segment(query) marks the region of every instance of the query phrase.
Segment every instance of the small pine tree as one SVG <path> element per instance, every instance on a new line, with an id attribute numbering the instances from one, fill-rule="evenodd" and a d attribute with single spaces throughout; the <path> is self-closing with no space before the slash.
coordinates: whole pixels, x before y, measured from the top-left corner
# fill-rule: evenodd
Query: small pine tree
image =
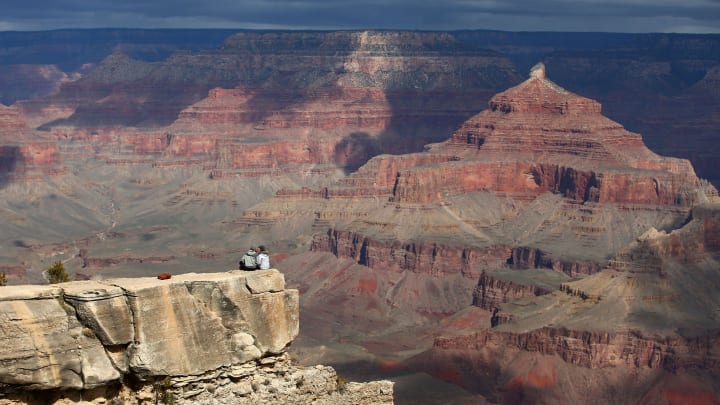
<path id="1" fill-rule="evenodd" d="M 55 284 L 69 281 L 69 276 L 66 272 L 63 265 L 62 261 L 58 260 L 51 265 L 48 269 L 47 272 L 50 284 Z"/>

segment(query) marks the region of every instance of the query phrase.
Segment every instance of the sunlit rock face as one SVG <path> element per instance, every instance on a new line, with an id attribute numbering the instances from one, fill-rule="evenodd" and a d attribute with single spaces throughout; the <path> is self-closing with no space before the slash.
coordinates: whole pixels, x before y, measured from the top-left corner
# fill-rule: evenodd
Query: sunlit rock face
<path id="1" fill-rule="evenodd" d="M 16 286 L 4 288 L 0 292 L 5 315 L 4 382 L 39 388 L 86 388 L 111 382 L 129 373 L 145 379 L 161 375 L 186 375 L 197 374 L 257 359 L 270 353 L 280 354 L 298 333 L 298 296 L 295 290 L 285 290 L 283 276 L 275 270 L 253 273 L 186 274 L 167 280 L 151 278 L 121 279 L 64 283 L 57 286 Z M 16 361 L 30 362 L 27 367 L 15 368 Z M 38 343 L 44 348 L 34 355 Z"/>
<path id="2" fill-rule="evenodd" d="M 285 289 L 284 275 L 276 270 L 261 270 L 253 272 L 233 271 L 224 273 L 186 274 L 160 278 L 129 278 L 95 281 L 77 281 L 48 286 L 15 286 L 0 288 L 0 307 L 3 321 L 0 331 L 3 344 L 0 350 L 0 381 L 10 404 L 38 398 L 63 397 L 74 390 L 96 389 L 96 393 L 131 404 L 142 404 L 150 398 L 174 398 L 175 403 L 189 404 L 201 400 L 232 400 L 236 403 L 255 403 L 271 399 L 306 402 L 312 398 L 327 401 L 370 401 L 374 403 L 392 403 L 392 384 L 388 381 L 339 387 L 336 372 L 330 367 L 318 366 L 308 370 L 300 369 L 289 361 L 286 350 L 299 331 L 298 290 Z M 136 382 L 119 392 L 109 387 L 129 380 Z M 256 381 L 263 381 L 264 387 L 255 386 Z"/>

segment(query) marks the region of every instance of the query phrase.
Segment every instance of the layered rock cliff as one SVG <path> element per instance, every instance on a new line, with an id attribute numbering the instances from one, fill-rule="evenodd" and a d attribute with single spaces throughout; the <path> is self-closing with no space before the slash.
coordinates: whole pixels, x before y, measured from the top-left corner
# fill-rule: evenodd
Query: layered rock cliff
<path id="1" fill-rule="evenodd" d="M 531 381 L 529 375 L 550 373 L 555 376 L 541 384 L 544 395 L 559 395 L 565 401 L 573 401 L 573 393 L 560 394 L 562 385 L 567 383 L 564 370 L 581 369 L 616 369 L 608 372 L 626 376 L 635 375 L 639 379 L 625 387 L 627 391 L 660 391 L 670 383 L 659 376 L 674 375 L 671 379 L 695 376 L 698 386 L 692 390 L 715 401 L 720 397 L 716 387 L 708 382 L 720 373 L 718 314 L 720 303 L 715 293 L 720 281 L 717 238 L 720 207 L 716 204 L 694 208 L 689 222 L 681 228 L 668 233 L 650 229 L 610 261 L 606 269 L 580 280 L 563 282 L 560 289 L 539 297 L 527 297 L 501 304 L 494 326 L 466 336 L 436 339 L 432 357 L 455 356 L 461 352 L 473 359 L 471 369 L 506 373 L 505 394 L 528 396 L 539 387 Z M 531 371 L 512 365 L 512 358 L 527 358 L 537 366 Z M 415 367 L 432 369 L 424 355 L 409 362 Z M 465 375 L 457 381 L 490 394 L 471 382 Z M 553 358 L 562 360 L 565 364 L 555 363 Z M 639 401 L 623 399 L 624 404 Z M 511 387 L 508 380 L 517 381 Z M 495 364 L 482 359 L 492 359 Z"/>
<path id="2" fill-rule="evenodd" d="M 645 147 L 640 136 L 624 130 L 621 125 L 602 116 L 600 103 L 568 92 L 546 78 L 544 65 L 539 64 L 532 71 L 528 80 L 491 98 L 488 109 L 470 119 L 446 142 L 433 148 L 438 153 L 452 153 L 464 157 L 477 156 L 471 165 L 456 164 L 446 173 L 435 173 L 419 168 L 400 175 L 395 194 L 397 201 L 426 201 L 435 197 L 439 191 L 465 193 L 485 189 L 531 196 L 550 191 L 578 202 L 606 202 L 689 206 L 703 199 L 701 185 L 688 161 L 658 156 Z M 450 180 L 443 181 L 440 175 Z"/>
<path id="3" fill-rule="evenodd" d="M 61 173 L 65 171 L 56 141 L 43 139 L 38 136 L 29 128 L 25 119 L 17 108 L 0 105 L 0 177 L 3 181 L 24 180 L 41 177 L 45 175 L 52 175 Z"/>
<path id="4" fill-rule="evenodd" d="M 322 165 L 355 169 L 379 153 L 404 153 L 421 150 L 424 144 L 442 140 L 495 91 L 519 80 L 510 63 L 497 53 L 458 44 L 451 35 L 444 33 L 348 31 L 344 32 L 299 32 L 295 33 L 243 32 L 229 37 L 221 49 L 176 54 L 162 62 L 145 62 L 121 53 L 112 54 L 86 75 L 63 86 L 58 93 L 44 99 L 18 103 L 35 124 L 42 122 L 57 139 L 74 139 L 67 152 L 76 155 L 79 148 L 118 163 L 143 163 L 151 159 L 160 167 L 193 165 L 211 169 L 213 178 L 241 175 L 254 176 L 289 171 L 307 171 L 309 166 L 323 174 Z M 87 128 L 100 134 L 113 130 L 114 135 L 88 149 Z"/>
<path id="5" fill-rule="evenodd" d="M 634 132 L 641 132 L 649 148 L 658 153 L 689 159 L 700 177 L 708 179 L 718 186 L 718 174 L 715 156 L 717 152 L 717 114 L 713 114 L 720 104 L 715 86 L 720 59 L 720 37 L 701 35 L 644 34 L 634 37 L 627 37 L 613 45 L 596 49 L 577 49 L 547 54 L 543 59 L 552 75 L 563 86 L 601 101 L 608 116 L 624 125 Z"/>
<path id="6" fill-rule="evenodd" d="M 222 402 L 253 403 L 272 401 L 299 403 L 313 402 L 392 403 L 392 383 L 342 384 L 333 369 L 321 366 L 305 369 L 292 364 L 285 350 L 298 334 L 298 291 L 285 289 L 283 275 L 275 270 L 251 272 L 234 271 L 226 273 L 184 274 L 164 280 L 147 278 L 73 282 L 47 286 L 13 286 L 0 289 L 3 346 L 0 350 L 0 380 L 6 403 L 21 403 L 28 400 L 42 400 L 62 403 L 74 397 L 123 401 L 129 404 Z"/>
<path id="7" fill-rule="evenodd" d="M 313 250 L 334 252 L 340 257 L 353 257 L 360 263 L 373 267 L 401 268 L 415 272 L 415 251 L 431 252 L 438 260 L 426 260 L 425 272 L 437 272 L 434 262 L 443 263 L 477 277 L 481 270 L 466 270 L 474 266 L 470 255 L 450 252 L 504 245 L 514 252 L 506 257 L 509 264 L 518 267 L 547 267 L 575 276 L 595 273 L 607 259 L 649 227 L 671 229 L 682 224 L 692 207 L 717 198 L 717 190 L 707 182 L 698 178 L 688 161 L 656 155 L 645 147 L 639 134 L 632 133 L 602 115 L 600 103 L 571 93 L 549 80 L 541 63 L 532 72 L 528 80 L 493 97 L 486 110 L 469 119 L 445 142 L 428 146 L 426 152 L 399 156 L 383 155 L 376 157 L 352 174 L 321 190 L 306 189 L 281 191 L 273 198 L 245 211 L 245 217 L 270 221 L 302 216 L 313 217 L 315 228 L 334 227 L 326 235 L 327 241 L 315 240 Z M 438 259 L 457 255 L 462 264 Z"/>
<path id="8" fill-rule="evenodd" d="M 607 269 L 625 260 L 642 267 L 646 255 L 636 252 L 623 259 L 624 249 L 650 228 L 671 230 L 700 215 L 699 204 L 717 200 L 717 190 L 696 176 L 688 161 L 658 156 L 645 147 L 640 136 L 601 115 L 601 104 L 563 89 L 546 78 L 540 65 L 527 81 L 492 98 L 487 109 L 469 120 L 446 142 L 430 145 L 424 153 L 376 157 L 355 172 L 325 188 L 282 191 L 244 213 L 245 218 L 289 227 L 301 218 L 312 224 L 315 235 L 311 249 L 319 255 L 329 251 L 341 261 L 337 268 L 297 273 L 292 280 L 304 286 L 306 311 L 319 314 L 328 301 L 344 309 L 333 318 L 353 323 L 353 331 L 336 332 L 346 343 L 350 334 L 364 347 L 383 348 L 369 328 L 378 313 L 401 314 L 402 323 L 432 324 L 431 302 L 445 314 L 459 313 L 444 320 L 449 337 L 438 340 L 430 356 L 438 356 L 438 364 L 420 358 L 404 363 L 412 370 L 426 371 L 500 402 L 503 398 L 481 388 L 485 370 L 497 371 L 499 381 L 489 382 L 496 388 L 519 378 L 507 391 L 528 395 L 532 387 L 525 384 L 511 359 L 522 357 L 542 364 L 546 358 L 564 359 L 556 369 L 570 376 L 576 368 L 628 366 L 617 375 L 644 373 L 671 373 L 695 363 L 702 367 L 715 367 L 714 352 L 701 352 L 704 343 L 712 344 L 717 337 L 698 331 L 716 315 L 697 307 L 689 296 L 677 301 L 668 279 L 638 280 L 635 272 L 624 278 Z M 625 280 L 620 299 L 611 294 L 592 310 L 594 294 L 573 286 L 586 281 L 588 287 L 599 280 Z M 485 312 L 466 317 L 457 302 L 447 298 L 461 295 Z M 394 331 L 395 324 L 382 327 L 391 344 L 411 345 Z M 707 290 L 696 283 L 679 282 L 679 291 Z M 700 270 L 702 280 L 714 280 L 711 261 Z M 559 398 L 569 382 L 562 380 L 551 392 Z M 487 344 L 464 348 L 487 334 Z M 318 317 L 313 321 L 319 331 L 329 327 Z M 633 309 L 618 316 L 614 311 L 626 304 Z M 642 379 L 642 387 L 656 387 L 650 378 Z M 474 328 L 487 331 L 461 338 Z M 424 337 L 433 332 L 422 329 L 416 333 Z M 670 328 L 682 328 L 683 334 L 673 334 Z M 310 276 L 319 281 L 317 287 L 307 280 Z M 360 313 L 372 322 L 357 320 Z M 702 374 L 706 382 L 714 374 Z M 610 391 L 615 381 L 603 386 Z"/>

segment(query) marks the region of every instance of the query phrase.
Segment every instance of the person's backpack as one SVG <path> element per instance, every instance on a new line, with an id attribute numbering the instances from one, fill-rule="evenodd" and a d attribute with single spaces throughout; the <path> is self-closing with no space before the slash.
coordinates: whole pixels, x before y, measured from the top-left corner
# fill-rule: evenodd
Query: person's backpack
<path id="1" fill-rule="evenodd" d="M 252 255 L 248 253 L 249 254 L 245 254 L 242 258 L 243 265 L 245 269 L 253 269 L 257 268 L 257 266 L 256 255 Z"/>

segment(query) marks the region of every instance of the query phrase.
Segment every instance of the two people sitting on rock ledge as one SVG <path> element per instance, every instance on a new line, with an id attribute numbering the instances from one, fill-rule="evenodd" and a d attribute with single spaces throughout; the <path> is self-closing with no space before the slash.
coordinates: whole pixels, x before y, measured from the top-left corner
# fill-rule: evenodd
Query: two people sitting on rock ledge
<path id="1" fill-rule="evenodd" d="M 259 247 L 252 248 L 245 253 L 240 260 L 239 265 L 239 269 L 250 271 L 258 269 L 270 269 L 270 264 L 269 255 L 264 245 L 257 246 Z"/>

